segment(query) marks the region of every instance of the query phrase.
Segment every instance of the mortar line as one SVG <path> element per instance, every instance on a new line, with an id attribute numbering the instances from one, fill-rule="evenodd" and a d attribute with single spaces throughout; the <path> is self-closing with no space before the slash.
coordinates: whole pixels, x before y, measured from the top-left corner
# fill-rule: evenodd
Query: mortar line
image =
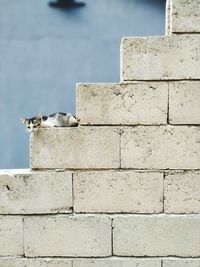
<path id="1" fill-rule="evenodd" d="M 167 124 L 170 124 L 169 115 L 169 110 L 170 106 L 169 108 L 170 94 L 169 96 L 170 92 L 170 86 L 168 83 L 168 94 L 167 107 Z"/>
<path id="2" fill-rule="evenodd" d="M 74 174 L 72 171 L 72 212 L 74 215 Z"/>
<path id="3" fill-rule="evenodd" d="M 167 173 L 163 172 L 163 213 L 165 213 L 165 178 L 166 174 Z"/>
<path id="4" fill-rule="evenodd" d="M 194 124 L 196 123 L 189 124 L 189 123 L 156 123 L 147 124 L 141 123 L 137 123 L 139 124 L 123 124 L 125 125 L 119 124 L 90 124 L 90 126 L 89 126 L 86 124 L 82 124 L 81 127 L 84 128 L 93 128 L 91 127 L 100 128 L 123 128 L 121 129 L 126 128 L 149 127 L 166 127 L 170 125 L 171 126 L 178 126 L 189 127 L 193 126 L 200 127 L 200 124 L 198 123 Z"/>
<path id="5" fill-rule="evenodd" d="M 114 256 L 113 247 L 113 243 L 114 245 L 113 240 L 113 232 L 114 224 L 113 226 L 114 220 L 114 219 L 112 216 L 111 221 L 111 255 Z"/>
<path id="6" fill-rule="evenodd" d="M 29 217 L 27 218 L 34 217 L 46 217 L 50 216 L 57 217 L 62 216 L 69 217 L 78 216 L 87 217 L 88 215 L 91 216 L 95 217 L 96 216 L 101 217 L 105 216 L 112 217 L 123 216 L 125 215 L 130 217 L 133 216 L 150 216 L 148 217 L 153 216 L 159 217 L 166 216 L 170 217 L 177 216 L 183 216 L 190 217 L 191 215 L 194 216 L 200 216 L 200 212 L 196 213 L 192 212 L 188 213 L 168 213 L 164 212 L 152 213 L 143 213 L 119 212 L 105 212 L 101 211 L 103 212 L 85 212 L 57 213 L 40 213 L 24 214 L 18 213 L 8 214 L 2 213 L 4 214 L 0 214 L 0 218 L 5 216 L 10 217 L 23 216 L 24 218 Z"/>
<path id="7" fill-rule="evenodd" d="M 200 81 L 200 78 L 195 78 L 189 79 L 191 78 L 182 79 L 184 78 L 178 79 L 173 78 L 169 79 L 134 79 L 128 80 L 130 79 L 125 79 L 119 82 L 119 84 L 128 84 L 136 82 L 141 82 L 148 83 L 153 82 L 151 83 L 156 82 L 161 82 L 159 83 L 166 82 L 187 82 Z"/>
<path id="8" fill-rule="evenodd" d="M 122 158 L 121 160 L 122 155 L 121 150 L 121 141 L 122 135 L 122 131 L 120 128 L 119 135 L 119 167 L 121 170 L 121 166 Z"/>
<path id="9" fill-rule="evenodd" d="M 198 32 L 196 31 L 197 32 L 192 32 L 188 31 L 190 32 L 174 32 L 170 33 L 173 35 L 171 36 L 182 35 L 199 35 L 200 34 L 199 30 Z"/>
<path id="10" fill-rule="evenodd" d="M 24 228 L 25 230 L 24 226 L 24 222 L 25 218 L 22 217 L 22 224 L 23 238 L 23 257 L 25 257 L 25 236 L 24 231 L 25 233 Z"/>
<path id="11" fill-rule="evenodd" d="M 68 169 L 70 168 L 62 169 L 55 169 L 43 168 L 31 169 L 32 171 L 43 172 L 85 172 L 89 171 L 90 172 L 109 171 L 114 171 L 118 172 L 127 171 L 146 172 L 164 172 L 162 171 L 169 172 L 179 172 L 200 171 L 200 168 L 189 168 L 185 169 L 185 168 L 180 169 L 180 168 L 175 169 L 171 168 L 161 169 L 157 168 L 138 168 L 124 167 L 122 168 L 99 168 L 93 169 L 95 168 L 81 168 L 73 169 L 75 168 Z"/>
<path id="12" fill-rule="evenodd" d="M 99 259 L 114 259 L 112 258 L 119 259 L 135 259 L 139 260 L 141 259 L 145 260 L 154 259 L 160 259 L 161 261 L 165 259 L 173 259 L 186 260 L 190 259 L 190 260 L 194 259 L 195 260 L 200 260 L 200 257 L 198 256 L 189 256 L 191 257 L 183 256 L 176 256 L 172 255 L 166 256 L 128 256 L 121 256 L 115 255 L 113 256 L 84 256 L 86 257 L 80 256 L 34 256 L 18 257 L 17 255 L 17 258 L 26 259 L 44 259 L 48 258 L 53 259 L 62 259 L 71 260 L 90 259 L 94 259 L 92 260 Z M 16 258 L 16 257 L 12 256 L 9 256 L 5 258 Z M 0 256 L 0 259 L 6 257 L 4 256 Z"/>

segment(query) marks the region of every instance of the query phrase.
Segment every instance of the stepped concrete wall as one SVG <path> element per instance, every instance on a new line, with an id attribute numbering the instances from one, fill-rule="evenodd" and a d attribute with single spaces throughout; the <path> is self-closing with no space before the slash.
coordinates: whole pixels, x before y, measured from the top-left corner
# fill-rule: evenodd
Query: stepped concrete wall
<path id="1" fill-rule="evenodd" d="M 169 0 L 167 4 L 166 27 L 167 37 L 123 38 L 121 49 L 121 82 L 117 84 L 77 84 L 77 114 L 82 124 L 77 128 L 40 129 L 30 138 L 30 160 L 31 170 L 10 170 L 0 172 L 0 267 L 37 267 L 41 266 L 82 267 L 200 267 L 200 111 L 200 34 L 200 1 L 182 0 Z"/>

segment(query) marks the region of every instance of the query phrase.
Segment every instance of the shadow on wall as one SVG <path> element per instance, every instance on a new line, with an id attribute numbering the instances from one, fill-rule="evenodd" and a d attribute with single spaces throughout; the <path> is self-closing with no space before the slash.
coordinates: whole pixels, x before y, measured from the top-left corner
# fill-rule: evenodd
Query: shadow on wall
<path id="1" fill-rule="evenodd" d="M 86 1 L 86 7 L 69 10 L 56 9 L 48 6 L 49 0 L 23 0 L 13 1 L 1 0 L 0 5 L 0 59 L 0 123 L 1 127 L 0 136 L 0 168 L 21 168 L 28 167 L 28 141 L 29 137 L 19 119 L 22 115 L 30 117 L 37 113 L 47 114 L 59 111 L 70 111 L 75 114 L 75 83 L 80 82 L 119 82 L 119 76 L 120 40 L 124 36 L 164 35 L 164 20 L 165 4 L 162 0 L 98 0 Z"/>

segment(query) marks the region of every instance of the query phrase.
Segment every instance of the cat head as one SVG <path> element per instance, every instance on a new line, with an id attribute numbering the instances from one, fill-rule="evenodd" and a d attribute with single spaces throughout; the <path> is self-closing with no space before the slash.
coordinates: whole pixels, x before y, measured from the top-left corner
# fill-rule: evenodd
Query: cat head
<path id="1" fill-rule="evenodd" d="M 41 125 L 42 121 L 42 117 L 39 113 L 38 115 L 35 116 L 37 117 L 29 118 L 30 119 L 26 118 L 21 118 L 22 123 L 23 123 L 28 131 L 32 133 L 38 130 Z"/>

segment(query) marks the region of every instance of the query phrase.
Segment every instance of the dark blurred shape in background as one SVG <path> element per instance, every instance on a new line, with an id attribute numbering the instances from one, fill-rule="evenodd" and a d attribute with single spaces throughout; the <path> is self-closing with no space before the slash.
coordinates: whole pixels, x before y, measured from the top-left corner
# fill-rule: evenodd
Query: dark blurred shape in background
<path id="1" fill-rule="evenodd" d="M 64 8 L 69 8 L 80 7 L 85 6 L 85 3 L 83 2 L 78 2 L 74 0 L 56 0 L 58 1 L 53 1 L 49 2 L 49 4 L 51 7 Z"/>
<path id="2" fill-rule="evenodd" d="M 84 8 L 74 8 L 68 9 L 50 8 L 48 4 L 51 0 L 1 0 L 0 5 L 0 115 L 0 168 L 20 168 L 29 167 L 28 146 L 29 136 L 18 118 L 25 116 L 30 117 L 38 113 L 48 114 L 60 111 L 75 113 L 75 86 L 77 82 L 118 82 L 120 67 L 120 44 L 122 36 L 164 35 L 165 22 L 165 0 L 81 0 L 87 4 Z"/>

